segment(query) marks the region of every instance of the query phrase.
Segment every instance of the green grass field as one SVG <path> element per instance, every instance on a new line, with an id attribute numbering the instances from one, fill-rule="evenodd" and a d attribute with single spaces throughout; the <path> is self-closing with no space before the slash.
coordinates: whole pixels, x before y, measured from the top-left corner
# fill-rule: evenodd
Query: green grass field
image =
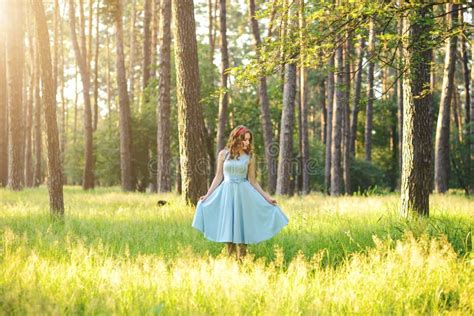
<path id="1" fill-rule="evenodd" d="M 194 209 L 184 205 L 179 196 L 172 194 L 155 195 L 120 192 L 119 188 L 101 188 L 85 193 L 78 187 L 65 187 L 65 222 L 50 221 L 47 189 L 42 187 L 16 192 L 0 189 L 0 314 L 258 314 L 270 315 L 293 314 L 438 314 L 443 313 L 474 314 L 474 255 L 472 249 L 474 218 L 474 202 L 457 194 L 431 197 L 431 215 L 429 219 L 406 221 L 398 215 L 399 195 L 331 198 L 315 194 L 305 197 L 277 198 L 281 207 L 290 219 L 290 224 L 272 239 L 249 247 L 249 254 L 241 265 L 226 257 L 223 244 L 210 242 L 191 226 Z M 169 204 L 162 207 L 155 206 L 158 199 L 169 200 Z"/>

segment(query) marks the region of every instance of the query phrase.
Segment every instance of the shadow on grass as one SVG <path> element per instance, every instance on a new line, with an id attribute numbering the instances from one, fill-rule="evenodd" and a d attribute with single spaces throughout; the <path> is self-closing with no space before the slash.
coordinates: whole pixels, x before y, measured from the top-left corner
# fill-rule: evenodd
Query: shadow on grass
<path id="1" fill-rule="evenodd" d="M 68 258 L 71 249 L 81 244 L 86 248 L 91 248 L 106 255 L 119 258 L 124 256 L 155 255 L 171 260 L 180 256 L 188 248 L 197 256 L 218 256 L 223 250 L 225 244 L 212 242 L 205 239 L 200 232 L 191 227 L 191 219 L 154 218 L 140 219 L 80 218 L 67 215 L 64 222 L 51 221 L 50 215 L 34 215 L 5 217 L 0 223 L 0 234 L 9 228 L 16 236 L 26 236 L 26 241 L 17 241 L 42 256 L 56 258 Z M 249 252 L 255 254 L 255 259 L 262 258 L 267 262 L 274 260 L 276 256 L 276 248 L 282 249 L 285 267 L 301 251 L 309 260 L 313 255 L 324 251 L 322 265 L 336 266 L 356 252 L 365 252 L 374 246 L 372 235 L 382 239 L 398 240 L 407 232 L 412 232 L 415 237 L 427 234 L 434 237 L 446 235 L 458 255 L 462 256 L 472 251 L 472 227 L 474 227 L 474 220 L 445 215 L 416 221 L 407 221 L 398 217 L 388 216 L 370 221 L 346 221 L 310 230 L 289 225 L 273 238 L 258 244 L 249 246 Z"/>

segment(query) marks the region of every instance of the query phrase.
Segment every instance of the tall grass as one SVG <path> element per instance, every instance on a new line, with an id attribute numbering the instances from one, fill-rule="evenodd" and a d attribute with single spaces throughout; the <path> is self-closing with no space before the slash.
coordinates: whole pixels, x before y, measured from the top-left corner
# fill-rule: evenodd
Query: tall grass
<path id="1" fill-rule="evenodd" d="M 102 188 L 84 193 L 79 187 L 65 187 L 66 218 L 64 222 L 52 222 L 50 218 L 47 191 L 44 187 L 17 192 L 0 190 L 0 312 L 18 314 L 190 314 L 333 314 L 337 313 L 362 314 L 439 313 L 449 312 L 474 314 L 474 257 L 472 249 L 472 230 L 474 222 L 473 200 L 457 195 L 431 196 L 431 218 L 406 221 L 398 215 L 398 196 L 330 198 L 314 194 L 306 197 L 278 198 L 280 205 L 290 219 L 290 224 L 272 239 L 249 247 L 249 254 L 241 264 L 226 257 L 223 245 L 208 241 L 191 226 L 194 209 L 183 204 L 179 196 L 171 193 L 156 195 L 120 192 L 118 188 Z M 169 204 L 159 207 L 155 204 L 158 199 L 168 200 Z"/>

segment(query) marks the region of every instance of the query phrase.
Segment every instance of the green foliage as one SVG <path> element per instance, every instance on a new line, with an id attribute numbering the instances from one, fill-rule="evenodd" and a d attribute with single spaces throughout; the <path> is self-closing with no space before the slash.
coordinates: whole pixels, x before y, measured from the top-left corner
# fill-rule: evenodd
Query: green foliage
<path id="1" fill-rule="evenodd" d="M 113 118 L 109 118 L 109 122 L 105 122 L 98 127 L 94 134 L 95 148 L 96 146 L 95 155 L 96 159 L 95 166 L 95 175 L 97 184 L 104 186 L 120 185 L 121 176 L 120 169 L 120 136 L 117 132 L 118 126 L 118 120 L 116 114 Z M 112 119 L 114 123 L 111 123 Z"/>
<path id="2" fill-rule="evenodd" d="M 351 182 L 352 188 L 354 192 L 359 192 L 363 193 L 372 190 L 372 194 L 375 187 L 388 187 L 388 181 L 385 174 L 383 170 L 372 163 L 361 159 L 356 159 L 352 161 L 350 170 L 351 174 Z"/>

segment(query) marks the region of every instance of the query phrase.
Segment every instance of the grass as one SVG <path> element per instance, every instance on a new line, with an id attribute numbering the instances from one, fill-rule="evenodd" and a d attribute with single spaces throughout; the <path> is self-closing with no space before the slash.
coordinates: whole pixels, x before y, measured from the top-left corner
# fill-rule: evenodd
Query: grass
<path id="1" fill-rule="evenodd" d="M 43 187 L 16 192 L 0 189 L 0 313 L 5 314 L 264 314 L 411 314 L 474 313 L 474 258 L 472 247 L 474 221 L 473 200 L 454 194 L 431 196 L 431 218 L 407 221 L 398 215 L 398 195 L 330 198 L 315 194 L 304 197 L 278 198 L 280 205 L 290 219 L 290 224 L 272 239 L 249 247 L 249 254 L 241 265 L 226 257 L 223 245 L 209 241 L 191 226 L 194 209 L 183 204 L 179 196 L 172 194 L 153 195 L 136 193 L 123 193 L 117 188 L 100 188 L 87 192 L 78 187 L 65 187 L 66 218 L 63 223 L 50 221 L 47 189 Z M 158 199 L 169 200 L 169 204 L 162 207 L 155 206 Z"/>

